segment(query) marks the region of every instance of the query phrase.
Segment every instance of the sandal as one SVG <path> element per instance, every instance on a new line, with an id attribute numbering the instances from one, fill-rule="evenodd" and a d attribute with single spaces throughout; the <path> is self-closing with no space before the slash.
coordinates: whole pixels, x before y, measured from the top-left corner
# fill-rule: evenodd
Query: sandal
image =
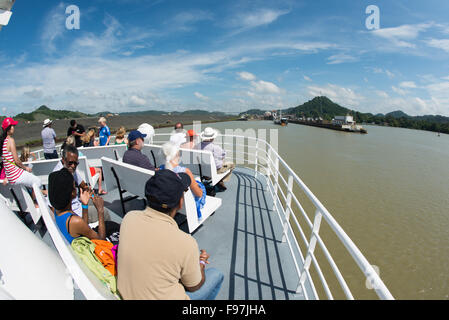
<path id="1" fill-rule="evenodd" d="M 103 190 L 100 192 L 99 190 L 98 195 L 106 195 L 107 193 L 107 191 Z"/>

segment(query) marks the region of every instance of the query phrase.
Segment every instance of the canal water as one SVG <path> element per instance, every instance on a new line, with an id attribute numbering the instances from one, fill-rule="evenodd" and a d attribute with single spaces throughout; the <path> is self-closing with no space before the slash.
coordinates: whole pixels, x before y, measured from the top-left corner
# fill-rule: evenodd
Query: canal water
<path id="1" fill-rule="evenodd" d="M 449 247 L 449 135 L 442 134 L 439 138 L 436 133 L 391 127 L 367 126 L 368 134 L 364 135 L 294 124 L 284 127 L 276 126 L 270 121 L 237 121 L 202 125 L 214 127 L 224 133 L 225 129 L 270 129 L 278 129 L 279 153 L 333 216 L 369 261 L 378 268 L 381 278 L 396 299 L 449 299 L 449 255 L 447 251 Z M 356 298 L 369 299 L 375 297 L 364 284 L 353 293 Z M 356 270 L 348 266 L 349 273 L 341 272 L 349 284 L 357 278 L 351 274 Z M 336 259 L 343 269 L 348 261 Z M 346 251 L 342 248 L 336 248 L 337 254 Z M 310 217 L 313 222 L 313 211 Z M 170 131 L 166 129 L 157 132 Z"/>

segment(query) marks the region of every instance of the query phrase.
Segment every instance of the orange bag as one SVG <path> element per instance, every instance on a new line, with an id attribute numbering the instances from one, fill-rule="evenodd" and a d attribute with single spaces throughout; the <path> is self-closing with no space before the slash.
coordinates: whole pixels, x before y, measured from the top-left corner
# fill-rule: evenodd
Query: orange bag
<path id="1" fill-rule="evenodd" d="M 112 251 L 112 247 L 114 246 L 111 242 L 103 240 L 99 240 L 95 239 L 90 241 L 96 245 L 94 251 L 96 255 L 106 269 L 114 276 L 116 275 L 116 265 Z"/>

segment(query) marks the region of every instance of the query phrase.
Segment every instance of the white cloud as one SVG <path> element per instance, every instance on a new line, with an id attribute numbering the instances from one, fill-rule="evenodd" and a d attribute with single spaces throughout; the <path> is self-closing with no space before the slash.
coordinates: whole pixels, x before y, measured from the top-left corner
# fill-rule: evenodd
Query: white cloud
<path id="1" fill-rule="evenodd" d="M 427 45 L 431 46 L 432 47 L 437 48 L 449 53 L 449 39 L 433 39 L 426 41 Z"/>
<path id="2" fill-rule="evenodd" d="M 412 81 L 405 81 L 403 82 L 402 82 L 398 85 L 402 88 L 417 88 L 416 84 Z"/>
<path id="3" fill-rule="evenodd" d="M 312 79 L 309 77 L 304 75 L 304 79 L 307 81 L 312 82 Z"/>
<path id="4" fill-rule="evenodd" d="M 388 40 L 392 44 L 398 47 L 409 48 L 415 48 L 416 44 L 409 42 L 416 39 L 422 31 L 423 32 L 434 25 L 431 23 L 421 23 L 423 24 L 409 25 L 402 25 L 397 27 L 387 28 L 383 28 L 370 32 L 376 36 Z"/>
<path id="5" fill-rule="evenodd" d="M 202 21 L 213 20 L 213 14 L 207 11 L 201 10 L 193 10 L 191 11 L 187 11 L 178 13 L 171 19 L 166 23 L 169 29 L 185 31 L 190 31 L 194 29 L 192 24 Z"/>
<path id="6" fill-rule="evenodd" d="M 209 99 L 209 97 L 205 96 L 202 94 L 198 92 L 194 92 L 194 95 L 199 99 L 204 101 L 208 101 Z"/>
<path id="7" fill-rule="evenodd" d="M 146 101 L 146 100 L 135 95 L 132 95 L 130 99 L 131 104 L 135 106 L 145 106 L 147 102 Z"/>
<path id="8" fill-rule="evenodd" d="M 357 57 L 352 56 L 342 53 L 339 54 L 330 56 L 330 57 L 326 59 L 328 60 L 327 64 L 338 64 L 351 62 L 355 62 L 359 60 Z"/>
<path id="9" fill-rule="evenodd" d="M 239 33 L 247 30 L 255 28 L 261 26 L 270 24 L 277 20 L 280 16 L 290 13 L 286 10 L 280 10 L 263 8 L 250 12 L 240 13 L 231 18 L 227 24 L 229 26 L 237 29 L 233 34 Z"/>
<path id="10" fill-rule="evenodd" d="M 389 96 L 385 91 L 377 90 L 376 89 L 376 94 L 380 97 L 385 98 L 389 98 Z"/>
<path id="11" fill-rule="evenodd" d="M 395 77 L 395 74 L 387 69 L 384 70 L 384 69 L 376 67 L 366 67 L 366 69 L 371 71 L 372 72 L 376 74 L 385 74 L 391 79 Z"/>
<path id="12" fill-rule="evenodd" d="M 41 45 L 44 50 L 48 53 L 54 53 L 56 50 L 55 40 L 56 41 L 64 36 L 63 35 L 66 29 L 65 24 L 66 17 L 65 16 L 65 9 L 67 5 L 61 2 L 48 13 L 45 18 L 45 23 L 42 29 L 40 39 L 41 37 Z"/>
<path id="13" fill-rule="evenodd" d="M 259 93 L 274 94 L 280 94 L 282 91 L 278 86 L 271 82 L 261 80 L 259 81 L 252 81 L 251 84 L 255 91 Z"/>
<path id="14" fill-rule="evenodd" d="M 398 94 L 401 95 L 406 95 L 408 92 L 407 91 L 400 88 L 398 88 L 394 86 L 392 86 L 392 90 Z"/>
<path id="15" fill-rule="evenodd" d="M 342 87 L 334 84 L 329 84 L 326 86 L 308 86 L 307 91 L 310 97 L 322 96 L 326 96 L 335 102 L 340 104 L 344 106 L 348 106 L 353 108 L 355 107 L 359 107 L 362 102 L 365 98 L 361 94 L 357 94 L 353 89 L 349 88 Z"/>
<path id="16" fill-rule="evenodd" d="M 237 75 L 238 75 L 240 79 L 249 81 L 254 80 L 257 78 L 251 73 L 243 71 L 244 72 L 238 72 Z"/>

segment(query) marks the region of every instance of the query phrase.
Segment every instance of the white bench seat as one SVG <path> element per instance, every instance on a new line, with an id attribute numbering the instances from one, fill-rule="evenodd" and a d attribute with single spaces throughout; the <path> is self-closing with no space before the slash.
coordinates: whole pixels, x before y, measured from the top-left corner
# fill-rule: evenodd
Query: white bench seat
<path id="1" fill-rule="evenodd" d="M 119 190 L 123 211 L 124 209 L 123 201 L 125 201 L 122 196 L 124 190 L 136 196 L 146 200 L 145 192 L 144 191 L 146 182 L 156 173 L 153 171 L 141 168 L 119 161 L 104 157 L 101 159 L 105 178 L 105 187 L 108 192 L 117 189 Z M 211 215 L 221 206 L 222 200 L 218 198 L 207 196 L 206 197 L 205 205 L 201 211 L 202 214 L 201 219 L 198 219 L 196 205 L 192 192 L 189 190 L 184 193 L 184 205 L 180 212 L 186 215 L 189 233 L 193 232 Z"/>
<path id="2" fill-rule="evenodd" d="M 25 162 L 24 165 L 32 165 L 32 173 L 40 179 L 43 185 L 48 185 L 48 177 L 53 171 L 56 166 L 61 159 L 52 159 L 48 160 L 42 160 L 29 162 Z M 95 187 L 98 181 L 99 177 L 98 173 L 92 176 L 90 172 L 90 167 L 92 165 L 85 156 L 78 158 L 79 164 L 76 171 L 80 174 L 81 178 L 93 188 Z"/>
<path id="3" fill-rule="evenodd" d="M 99 146 L 93 147 L 83 147 L 77 148 L 88 160 L 91 166 L 98 167 L 102 166 L 101 158 L 104 157 L 117 160 L 122 160 L 123 156 L 127 149 L 127 145 L 124 144 L 120 145 Z"/>
<path id="4" fill-rule="evenodd" d="M 211 179 L 212 186 L 214 186 L 228 174 L 230 173 L 230 169 L 223 173 L 217 173 L 214 157 L 210 151 L 193 149 L 186 149 L 180 148 L 180 157 L 181 161 L 180 165 L 190 169 L 193 174 L 201 177 L 201 182 L 207 177 Z M 165 163 L 165 157 L 162 150 L 162 146 L 159 145 L 145 144 L 142 150 L 142 153 L 147 155 L 151 162 L 155 162 L 155 166 L 159 167 L 161 165 Z"/>

